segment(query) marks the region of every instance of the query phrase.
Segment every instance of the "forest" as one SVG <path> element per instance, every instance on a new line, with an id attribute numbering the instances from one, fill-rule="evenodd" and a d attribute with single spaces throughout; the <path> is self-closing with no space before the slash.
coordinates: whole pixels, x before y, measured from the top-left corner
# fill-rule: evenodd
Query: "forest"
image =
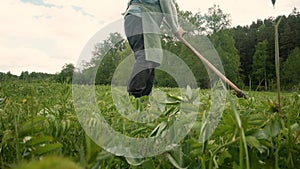
<path id="1" fill-rule="evenodd" d="M 209 8 L 207 13 L 203 14 L 199 12 L 195 14 L 189 11 L 182 11 L 178 8 L 181 26 L 188 32 L 184 35 L 195 39 L 203 37 L 208 38 L 216 50 L 220 57 L 227 77 L 236 84 L 247 90 L 274 90 L 276 85 L 275 56 L 275 40 L 274 25 L 281 17 L 281 22 L 279 26 L 280 66 L 281 83 L 284 90 L 293 91 L 300 89 L 300 70 L 298 67 L 300 64 L 300 14 L 297 8 L 292 9 L 290 14 L 286 16 L 270 17 L 263 20 L 253 21 L 251 25 L 231 27 L 231 21 L 230 14 L 226 14 L 220 9 L 218 5 L 214 5 L 213 7 Z M 83 83 L 88 84 L 92 83 L 104 85 L 110 84 L 114 72 L 117 67 L 125 58 L 131 54 L 131 50 L 126 40 L 118 33 L 111 33 L 107 39 L 95 45 L 92 60 L 82 63 L 84 70 L 76 71 L 74 64 L 67 63 L 63 66 L 61 71 L 55 74 L 23 71 L 19 76 L 14 75 L 9 72 L 0 74 L 0 81 L 13 81 L 17 80 L 30 81 L 34 81 L 45 80 L 62 83 L 71 83 L 73 78 L 75 83 Z M 180 42 L 173 37 L 162 37 L 162 44 L 164 49 L 177 54 L 190 68 L 195 75 L 198 85 L 203 88 L 209 88 L 209 79 L 206 70 L 200 60 L 196 57 Z M 156 75 L 156 86 L 169 87 L 176 87 L 173 78 L 163 71 L 157 70 Z M 95 82 L 91 81 L 91 73 L 97 68 L 97 74 Z M 196 27 L 190 28 L 185 22 L 191 23 Z"/>

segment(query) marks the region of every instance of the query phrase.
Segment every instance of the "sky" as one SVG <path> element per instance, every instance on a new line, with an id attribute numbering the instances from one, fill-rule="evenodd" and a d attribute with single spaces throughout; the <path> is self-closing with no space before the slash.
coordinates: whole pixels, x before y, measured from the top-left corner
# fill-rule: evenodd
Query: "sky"
<path id="1" fill-rule="evenodd" d="M 91 37 L 100 30 L 111 23 L 122 18 L 121 14 L 126 8 L 127 0 L 109 0 L 105 1 L 101 0 L 6 0 L 1 2 L 0 11 L 0 20 L 1 24 L 0 29 L 0 72 L 8 73 L 8 71 L 18 76 L 22 71 L 35 72 L 58 73 L 66 63 L 71 63 L 76 64 L 82 50 Z M 206 13 L 207 9 L 217 4 L 224 13 L 230 14 L 232 22 L 232 26 L 241 25 L 249 25 L 258 19 L 263 19 L 280 15 L 289 15 L 294 7 L 299 9 L 300 5 L 300 0 L 277 0 L 277 1 L 274 9 L 270 0 L 194 0 L 177 0 L 181 10 L 196 12 Z"/>

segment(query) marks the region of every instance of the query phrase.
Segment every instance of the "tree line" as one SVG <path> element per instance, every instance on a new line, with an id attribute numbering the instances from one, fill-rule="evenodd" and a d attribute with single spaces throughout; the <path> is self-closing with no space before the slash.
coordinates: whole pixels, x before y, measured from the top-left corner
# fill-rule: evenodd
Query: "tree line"
<path id="1" fill-rule="evenodd" d="M 72 64 L 65 64 L 62 68 L 61 72 L 54 74 L 47 73 L 41 72 L 34 72 L 22 71 L 20 75 L 19 76 L 15 75 L 10 72 L 5 73 L 1 72 L 0 73 L 0 82 L 22 81 L 27 82 L 38 82 L 42 81 L 47 82 L 69 83 L 73 82 L 72 81 L 72 77 L 75 69 L 75 66 Z"/>
<path id="2" fill-rule="evenodd" d="M 237 85 L 254 90 L 271 90 L 276 87 L 275 58 L 275 47 L 274 24 L 281 17 L 283 18 L 279 26 L 280 58 L 282 87 L 288 90 L 297 90 L 300 86 L 300 49 L 300 13 L 295 7 L 288 16 L 280 16 L 274 18 L 270 17 L 263 20 L 257 20 L 250 25 L 231 27 L 231 22 L 230 15 L 224 13 L 216 4 L 213 7 L 209 8 L 207 13 L 203 14 L 199 12 L 195 14 L 189 11 L 182 11 L 177 7 L 180 18 L 180 24 L 187 32 L 187 37 L 192 41 L 199 42 L 199 39 L 208 39 L 212 44 L 216 50 L 222 62 L 227 77 Z M 52 81 L 61 82 L 71 82 L 73 77 L 75 77 L 74 82 L 84 84 L 93 84 L 110 85 L 114 71 L 123 60 L 132 53 L 127 41 L 118 33 L 111 33 L 107 39 L 95 45 L 92 59 L 82 64 L 83 69 L 76 71 L 74 65 L 68 63 L 62 68 L 61 72 L 54 75 L 48 75 Z M 173 37 L 167 36 L 162 36 L 162 45 L 164 49 L 178 55 L 190 68 L 195 75 L 198 85 L 203 88 L 209 88 L 210 81 L 205 67 L 198 58 L 193 55 L 191 51 Z M 176 87 L 176 83 L 172 77 L 163 71 L 156 70 L 156 86 Z M 28 73 L 22 72 L 21 76 L 17 77 L 3 73 L 0 74 L 0 80 L 4 79 L 26 79 Z M 95 71 L 96 73 L 95 79 L 91 79 Z M 39 78 L 44 78 L 48 76 L 40 75 Z M 186 23 L 192 23 L 192 27 Z M 163 31 L 168 30 L 164 27 Z M 33 79 L 35 77 L 28 75 Z"/>

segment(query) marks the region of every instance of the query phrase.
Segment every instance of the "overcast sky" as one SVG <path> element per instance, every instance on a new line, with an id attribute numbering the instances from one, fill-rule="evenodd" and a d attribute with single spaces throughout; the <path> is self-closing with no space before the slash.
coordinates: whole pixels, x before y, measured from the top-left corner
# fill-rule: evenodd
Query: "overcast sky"
<path id="1" fill-rule="evenodd" d="M 5 0 L 1 2 L 0 11 L 0 20 L 1 24 L 0 29 L 0 72 L 6 72 L 10 71 L 13 74 L 20 75 L 21 71 L 54 73 L 59 72 L 65 63 L 76 63 L 82 49 L 90 38 L 98 31 L 106 25 L 122 18 L 121 14 L 126 8 L 127 0 L 26 0 Z M 240 25 L 249 25 L 258 19 L 264 19 L 271 16 L 286 15 L 290 14 L 294 7 L 300 8 L 300 0 L 277 0 L 275 10 L 269 0 L 177 0 L 180 8 L 187 11 L 206 13 L 208 8 L 215 4 L 219 5 L 223 12 L 231 15 L 232 23 L 233 26 Z"/>

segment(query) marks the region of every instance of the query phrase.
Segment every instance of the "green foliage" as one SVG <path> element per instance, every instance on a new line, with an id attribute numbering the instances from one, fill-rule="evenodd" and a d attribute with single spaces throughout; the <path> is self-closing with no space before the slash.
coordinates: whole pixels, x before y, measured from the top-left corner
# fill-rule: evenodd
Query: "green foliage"
<path id="1" fill-rule="evenodd" d="M 49 153 L 54 154 L 62 152 L 69 146 L 74 148 L 74 144 L 70 144 L 74 141 L 66 142 L 62 142 L 68 137 L 78 137 L 73 133 L 65 134 L 73 130 L 70 130 L 71 126 L 76 125 L 69 122 L 76 119 L 76 117 L 70 117 L 71 109 L 69 90 L 69 86 L 60 86 L 60 88 L 56 88 L 55 84 L 41 83 L 36 84 L 32 83 L 22 83 L 22 86 L 19 82 L 13 83 L 11 82 L 2 84 L 0 91 L 0 97 L 5 101 L 0 104 L 1 124 L 0 131 L 6 134 L 1 136 L 1 142 L 0 146 L 1 158 L 1 169 L 6 165 L 21 162 L 22 160 L 36 158 Z M 76 133 L 80 133 L 76 128 Z"/>
<path id="2" fill-rule="evenodd" d="M 72 64 L 65 64 L 62 68 L 61 72 L 56 76 L 56 81 L 62 83 L 70 83 L 72 82 L 73 74 L 75 70 L 75 66 Z"/>
<path id="3" fill-rule="evenodd" d="M 31 167 L 37 167 L 65 162 L 62 167 L 78 166 L 68 160 L 61 157 L 61 155 L 79 163 L 81 167 L 90 168 L 160 168 L 164 169 L 171 168 L 212 168 L 247 168 L 247 164 L 252 168 L 294 168 L 300 164 L 300 127 L 299 114 L 300 97 L 299 93 L 282 93 L 282 110 L 286 116 L 280 116 L 276 102 L 276 94 L 268 92 L 250 92 L 248 100 L 235 98 L 231 98 L 230 104 L 226 104 L 221 121 L 214 133 L 206 142 L 199 142 L 203 114 L 209 110 L 211 104 L 210 91 L 199 91 L 201 105 L 197 117 L 197 121 L 187 136 L 173 149 L 164 154 L 149 158 L 139 159 L 124 158 L 115 156 L 105 151 L 93 142 L 83 131 L 78 121 L 72 102 L 71 87 L 67 84 L 35 83 L 2 83 L 0 89 L 0 168 L 10 168 L 14 166 Z M 168 94 L 168 102 L 166 110 L 157 121 L 145 124 L 134 123 L 128 120 L 116 111 L 108 86 L 96 86 L 97 103 L 102 114 L 110 125 L 116 130 L 130 137 L 145 137 L 158 135 L 165 132 L 173 122 L 178 112 L 178 107 L 185 97 L 178 96 L 178 88 L 160 88 Z M 193 92 L 189 91 L 186 98 L 193 98 Z M 24 161 L 33 161 L 27 165 Z"/>
<path id="4" fill-rule="evenodd" d="M 300 63 L 300 48 L 297 48 L 292 51 L 291 52 L 287 60 L 283 65 L 283 74 L 282 78 L 283 82 L 291 85 L 287 85 L 290 91 L 293 87 L 295 87 L 297 88 L 297 84 L 299 87 L 300 77 L 300 71 L 299 67 Z"/>
<path id="5" fill-rule="evenodd" d="M 114 71 L 121 62 L 121 61 L 127 56 L 122 53 L 121 52 L 125 50 L 129 46 L 125 46 L 125 41 L 121 36 L 120 34 L 116 33 L 112 34 L 111 33 L 107 40 L 105 40 L 101 43 L 100 43 L 95 46 L 95 51 L 93 52 L 96 57 L 92 62 L 91 64 L 96 65 L 96 68 L 98 68 L 96 77 L 95 82 L 97 84 L 110 84 Z"/>
<path id="6" fill-rule="evenodd" d="M 74 83 L 85 84 L 102 84 L 107 85 L 111 83 L 112 77 L 114 72 L 117 67 L 123 60 L 125 58 L 131 54 L 131 51 L 129 46 L 122 37 L 120 33 L 111 33 L 107 39 L 102 42 L 97 43 L 94 48 L 92 52 L 93 56 L 90 61 L 84 61 L 87 63 L 83 63 L 84 68 L 79 72 L 75 72 L 75 78 Z"/>
<path id="7" fill-rule="evenodd" d="M 183 29 L 189 33 L 192 32 L 199 35 L 203 34 L 207 35 L 208 34 L 212 34 L 221 30 L 226 29 L 230 27 L 231 23 L 230 15 L 228 14 L 223 13 L 223 12 L 218 5 L 214 5 L 213 7 L 209 8 L 207 13 L 203 14 L 202 15 L 200 11 L 195 14 L 189 11 L 181 11 L 179 10 L 178 14 L 180 18 L 179 22 Z M 193 25 L 192 27 L 190 26 Z"/>
<path id="8" fill-rule="evenodd" d="M 210 36 L 210 38 L 215 47 L 219 54 L 223 65 L 224 66 L 225 74 L 233 83 L 241 85 L 242 84 L 239 73 L 240 69 L 240 60 L 237 49 L 236 48 L 234 44 L 234 40 L 233 35 L 229 30 L 222 30 L 220 31 L 215 33 Z"/>
<path id="9" fill-rule="evenodd" d="M 250 31 L 248 27 L 244 27 L 238 26 L 239 27 L 233 29 L 234 35 L 235 45 L 238 51 L 240 59 L 241 65 L 240 64 L 241 74 L 242 79 L 243 77 L 243 82 L 247 85 L 251 85 L 249 82 L 250 78 L 252 78 L 248 75 L 251 75 L 252 69 L 252 64 L 253 60 L 252 59 L 255 51 L 256 39 L 256 31 L 251 29 Z"/>
<path id="10" fill-rule="evenodd" d="M 274 85 L 276 81 L 275 62 L 274 56 L 275 50 L 275 42 L 274 27 L 274 23 L 278 21 L 281 16 L 276 17 L 278 18 L 270 18 L 262 20 L 258 20 L 250 25 L 248 26 L 238 26 L 235 28 L 233 28 L 235 43 L 237 49 L 240 57 L 241 63 L 241 75 L 245 84 L 251 86 L 252 79 L 251 74 L 257 70 L 252 70 L 253 59 L 256 49 L 257 44 L 267 39 L 268 43 L 266 50 L 268 54 L 267 63 L 268 78 L 269 82 L 267 88 L 275 90 Z M 291 51 L 300 46 L 300 40 L 298 35 L 300 31 L 300 21 L 300 16 L 297 8 L 294 8 L 292 13 L 288 16 L 283 16 L 280 24 L 278 28 L 279 38 L 279 43 L 280 51 L 279 49 L 280 62 L 285 62 L 288 58 Z M 290 84 L 282 80 L 282 86 L 289 86 Z"/>
<path id="11" fill-rule="evenodd" d="M 268 44 L 267 40 L 262 41 L 264 42 L 259 42 L 256 47 L 256 50 L 253 56 L 252 73 L 253 84 L 257 86 L 257 90 L 264 81 L 264 89 L 267 90 L 268 88 L 268 80 L 267 82 L 268 77 L 267 75 L 268 73 L 267 68 L 269 64 L 268 62 L 267 64 L 267 59 L 269 58 L 267 50 Z"/>
<path id="12" fill-rule="evenodd" d="M 24 81 L 31 82 L 43 80 L 44 81 L 51 81 L 53 80 L 55 75 L 46 73 L 38 72 L 33 72 L 29 73 L 28 71 L 24 71 L 22 72 L 21 72 L 20 76 L 15 75 L 11 74 L 11 72 L 4 73 L 0 72 L 0 81 Z"/>
<path id="13" fill-rule="evenodd" d="M 231 23 L 230 16 L 229 14 L 224 14 L 222 10 L 220 9 L 218 5 L 214 5 L 214 6 L 208 9 L 208 13 L 203 16 L 205 21 L 205 27 L 207 28 L 207 32 L 210 33 L 215 33 L 219 31 L 230 27 Z"/>

